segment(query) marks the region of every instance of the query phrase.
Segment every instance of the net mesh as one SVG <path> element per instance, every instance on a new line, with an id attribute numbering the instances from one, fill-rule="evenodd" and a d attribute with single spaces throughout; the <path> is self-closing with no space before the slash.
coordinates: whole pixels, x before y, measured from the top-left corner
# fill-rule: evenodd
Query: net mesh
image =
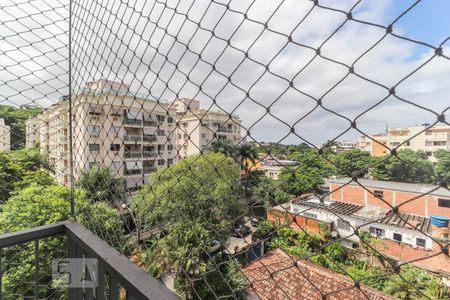
<path id="1" fill-rule="evenodd" d="M 450 127 L 448 123 L 449 105 L 448 4 L 443 1 L 317 1 L 265 0 L 223 1 L 171 0 L 165 1 L 47 0 L 4 0 L 0 7 L 0 92 L 2 186 L 0 230 L 7 232 L 70 218 L 75 219 L 186 299 L 243 299 L 253 296 L 262 299 L 449 299 L 446 277 L 449 273 L 448 243 L 450 208 Z M 27 297 L 29 282 L 10 280 L 3 294 L 13 291 Z M 46 298 L 67 297 L 46 287 L 39 296 Z M 27 280 L 35 271 L 25 261 L 19 267 Z M 43 251 L 49 251 L 50 242 L 43 241 Z"/>

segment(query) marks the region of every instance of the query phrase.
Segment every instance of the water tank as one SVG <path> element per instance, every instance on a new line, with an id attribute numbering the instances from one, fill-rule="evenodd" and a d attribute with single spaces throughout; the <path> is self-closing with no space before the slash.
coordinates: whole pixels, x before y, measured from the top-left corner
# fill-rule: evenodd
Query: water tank
<path id="1" fill-rule="evenodd" d="M 432 215 L 430 218 L 431 223 L 432 225 L 437 227 L 444 228 L 449 226 L 450 218 L 441 216 Z"/>

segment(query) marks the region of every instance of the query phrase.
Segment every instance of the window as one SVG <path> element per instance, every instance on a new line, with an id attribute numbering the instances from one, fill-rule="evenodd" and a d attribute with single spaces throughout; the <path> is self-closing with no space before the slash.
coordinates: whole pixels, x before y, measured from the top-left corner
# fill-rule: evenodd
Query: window
<path id="1" fill-rule="evenodd" d="M 206 133 L 201 133 L 201 138 L 204 139 L 206 138 Z"/>
<path id="2" fill-rule="evenodd" d="M 347 231 L 351 231 L 351 229 L 350 222 L 345 220 L 339 219 L 338 218 L 336 222 L 337 228 Z"/>
<path id="3" fill-rule="evenodd" d="M 385 235 L 385 230 L 383 229 L 378 228 L 374 227 L 370 227 L 370 232 L 372 236 L 377 237 L 384 237 Z"/>
<path id="4" fill-rule="evenodd" d="M 163 130 L 158 130 L 157 135 L 160 136 L 164 136 L 165 135 L 165 131 Z"/>
<path id="5" fill-rule="evenodd" d="M 172 124 L 174 121 L 172 117 L 168 117 L 168 123 Z"/>
<path id="6" fill-rule="evenodd" d="M 181 139 L 182 137 L 181 133 L 178 133 L 178 139 Z"/>
<path id="7" fill-rule="evenodd" d="M 164 145 L 158 145 L 158 151 L 164 151 Z"/>
<path id="8" fill-rule="evenodd" d="M 157 115 L 157 120 L 160 122 L 164 122 L 165 118 L 165 116 L 163 115 Z"/>
<path id="9" fill-rule="evenodd" d="M 374 190 L 374 192 L 373 192 L 375 197 L 379 198 L 383 198 L 383 191 L 379 190 Z"/>
<path id="10" fill-rule="evenodd" d="M 401 242 L 402 240 L 402 234 L 396 233 L 393 234 L 393 239 L 396 241 Z"/>
<path id="11" fill-rule="evenodd" d="M 168 151 L 172 151 L 173 149 L 173 145 L 167 145 L 167 149 Z"/>
<path id="12" fill-rule="evenodd" d="M 90 152 L 98 152 L 100 149 L 100 145 L 98 144 L 89 144 L 88 147 Z"/>
<path id="13" fill-rule="evenodd" d="M 88 128 L 88 133 L 92 135 L 98 135 L 100 131 L 100 126 L 94 125 L 89 125 Z"/>
<path id="14" fill-rule="evenodd" d="M 173 164 L 173 159 L 168 159 L 167 162 L 169 165 Z"/>
<path id="15" fill-rule="evenodd" d="M 163 159 L 159 159 L 158 162 L 158 166 L 166 165 L 165 164 L 165 160 Z"/>
<path id="16" fill-rule="evenodd" d="M 120 144 L 111 144 L 110 147 L 110 151 L 120 151 Z"/>
<path id="17" fill-rule="evenodd" d="M 438 199 L 438 206 L 441 207 L 450 208 L 450 199 Z"/>
<path id="18" fill-rule="evenodd" d="M 422 238 L 416 238 L 416 246 L 421 247 L 426 247 L 426 240 Z"/>

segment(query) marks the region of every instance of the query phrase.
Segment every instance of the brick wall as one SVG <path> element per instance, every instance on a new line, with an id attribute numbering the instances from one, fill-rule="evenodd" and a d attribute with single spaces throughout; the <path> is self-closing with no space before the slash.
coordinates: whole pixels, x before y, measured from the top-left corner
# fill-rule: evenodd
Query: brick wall
<path id="1" fill-rule="evenodd" d="M 301 231 L 306 229 L 310 232 L 318 234 L 321 234 L 321 224 L 325 224 L 330 231 L 331 229 L 331 224 L 302 216 L 299 216 L 289 212 L 285 212 L 274 208 L 268 210 L 267 215 L 267 219 L 273 223 L 282 225 L 289 225 L 290 228 L 297 230 L 301 230 Z"/>
<path id="2" fill-rule="evenodd" d="M 416 193 L 401 191 L 396 191 L 384 189 L 380 189 L 366 188 L 373 193 L 376 190 L 383 191 L 383 201 L 376 197 L 359 185 L 343 185 L 335 183 L 330 183 L 330 196 L 331 200 L 340 201 L 363 205 L 373 205 L 390 209 L 391 206 L 400 206 L 398 211 L 427 217 L 435 215 L 450 217 L 450 208 L 440 207 L 438 205 L 438 199 L 440 198 L 447 199 L 448 198 L 431 195 L 423 195 Z"/>

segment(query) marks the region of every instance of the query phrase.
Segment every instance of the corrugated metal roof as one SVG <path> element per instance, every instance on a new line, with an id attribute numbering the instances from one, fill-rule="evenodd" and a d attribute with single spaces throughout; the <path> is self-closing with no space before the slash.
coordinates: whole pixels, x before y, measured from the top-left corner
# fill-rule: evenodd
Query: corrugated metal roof
<path id="1" fill-rule="evenodd" d="M 319 209 L 323 209 L 328 211 L 334 214 L 345 215 L 351 215 L 362 208 L 363 206 L 346 202 L 336 201 L 324 201 L 324 204 L 317 201 L 312 202 L 310 198 L 308 199 L 301 198 L 297 198 L 292 201 L 293 204 L 311 208 Z"/>
<path id="2" fill-rule="evenodd" d="M 442 187 L 435 185 L 426 184 L 410 183 L 390 181 L 385 181 L 365 179 L 358 179 L 358 182 L 362 185 L 368 188 L 373 188 L 386 189 L 400 191 L 422 194 L 429 193 L 432 195 L 450 197 L 450 191 Z M 350 178 L 340 178 L 338 179 L 329 179 L 328 183 L 348 184 L 353 185 L 359 185 Z"/>
<path id="3" fill-rule="evenodd" d="M 431 234 L 431 226 L 430 219 L 420 216 L 410 214 L 406 213 L 396 213 L 398 214 L 389 213 L 384 219 L 377 222 L 380 223 L 392 226 L 409 229 L 414 230 L 420 230 L 425 233 Z"/>

